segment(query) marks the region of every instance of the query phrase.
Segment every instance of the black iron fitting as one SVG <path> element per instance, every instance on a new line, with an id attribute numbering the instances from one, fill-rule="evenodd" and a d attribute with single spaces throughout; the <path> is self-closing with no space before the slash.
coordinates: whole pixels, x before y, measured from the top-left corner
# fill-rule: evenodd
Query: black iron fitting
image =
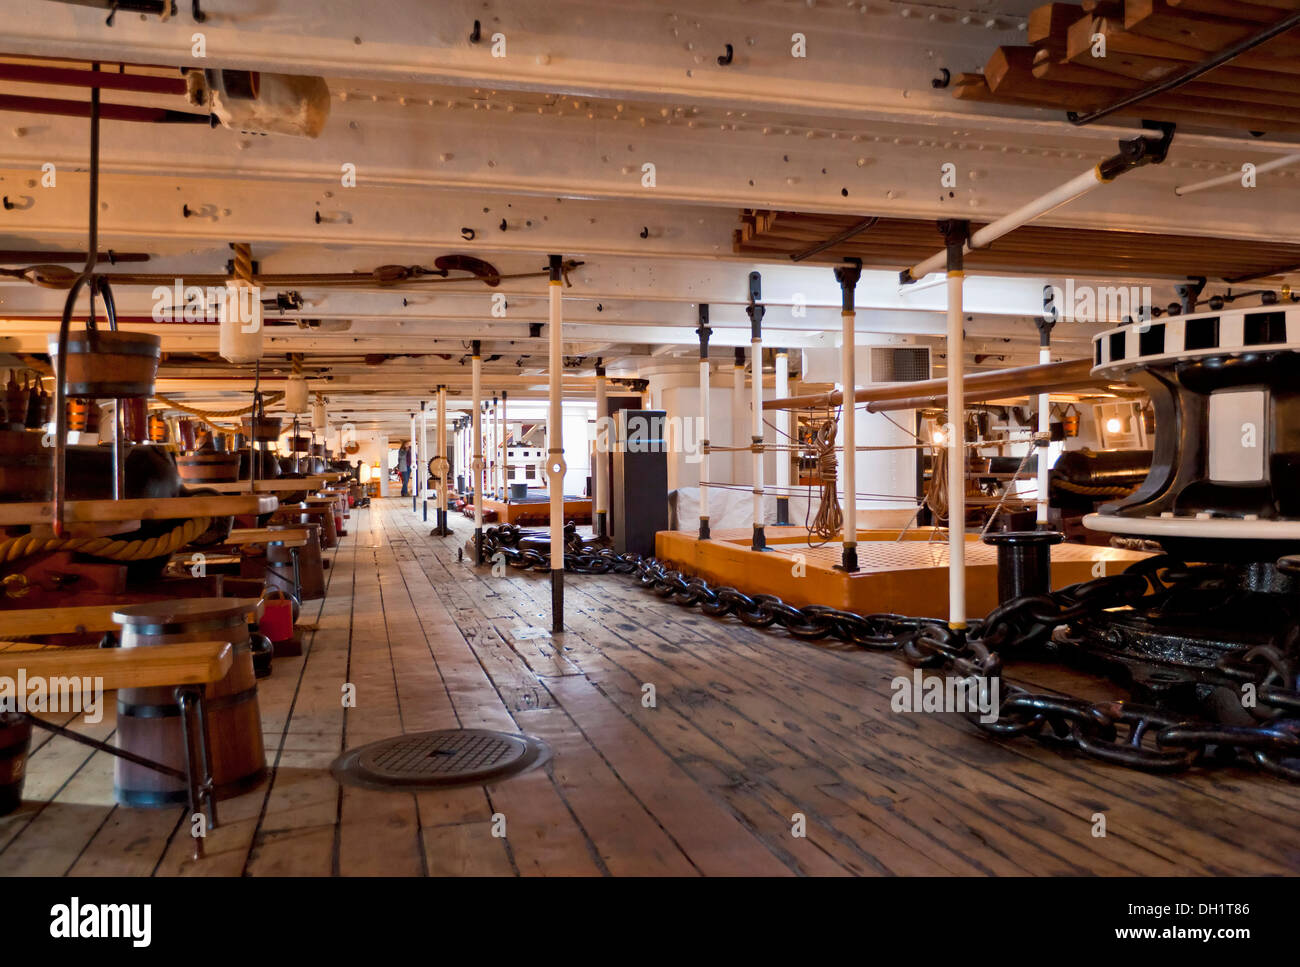
<path id="1" fill-rule="evenodd" d="M 561 281 L 563 268 L 562 256 L 558 254 L 550 254 L 548 258 L 549 279 L 552 283 Z"/>
<path id="2" fill-rule="evenodd" d="M 761 274 L 753 270 L 749 275 L 749 304 L 746 310 L 751 323 L 751 339 L 761 339 L 761 326 L 765 313 L 765 307 L 759 303 L 761 296 Z"/>
<path id="3" fill-rule="evenodd" d="M 709 354 L 708 350 L 709 340 L 712 334 L 712 330 L 709 326 L 709 305 L 701 303 L 698 308 L 699 327 L 695 331 L 699 338 L 700 348 L 700 360 L 706 360 Z"/>
<path id="4" fill-rule="evenodd" d="M 1149 130 L 1157 130 L 1162 133 L 1160 138 L 1152 138 L 1141 136 L 1119 142 L 1119 152 L 1110 158 L 1104 160 L 1098 164 L 1098 173 L 1103 181 L 1109 181 L 1130 170 L 1150 164 L 1161 164 L 1166 158 L 1174 136 L 1176 124 L 1164 122 L 1142 121 L 1143 128 Z"/>
<path id="5" fill-rule="evenodd" d="M 481 341 L 477 340 L 472 340 L 472 357 L 481 357 Z"/>
<path id="6" fill-rule="evenodd" d="M 970 237 L 970 222 L 965 220 L 948 219 L 938 221 L 939 232 L 943 235 L 946 251 L 947 261 L 946 268 L 949 273 L 960 272 L 964 271 L 964 248 Z"/>
<path id="7" fill-rule="evenodd" d="M 861 276 L 862 264 L 861 259 L 855 258 L 845 259 L 845 264 L 834 269 L 834 275 L 841 288 L 842 294 L 842 312 L 855 312 L 855 301 L 854 297 L 856 286 Z"/>

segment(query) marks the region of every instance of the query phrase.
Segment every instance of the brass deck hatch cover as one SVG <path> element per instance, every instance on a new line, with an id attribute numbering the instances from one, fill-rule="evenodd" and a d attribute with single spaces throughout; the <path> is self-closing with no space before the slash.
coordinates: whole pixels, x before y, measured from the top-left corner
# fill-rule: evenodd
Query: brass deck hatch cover
<path id="1" fill-rule="evenodd" d="M 332 765 L 332 772 L 339 781 L 371 788 L 440 788 L 488 783 L 523 772 L 549 757 L 549 747 L 532 736 L 479 729 L 453 729 L 410 734 L 382 740 L 346 752 Z"/>

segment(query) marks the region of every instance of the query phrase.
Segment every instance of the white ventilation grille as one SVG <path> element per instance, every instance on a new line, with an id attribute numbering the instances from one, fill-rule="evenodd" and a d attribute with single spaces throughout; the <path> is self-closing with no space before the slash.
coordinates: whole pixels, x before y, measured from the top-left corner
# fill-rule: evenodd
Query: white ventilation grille
<path id="1" fill-rule="evenodd" d="M 872 383 L 889 383 L 923 381 L 930 378 L 930 356 L 928 347 L 872 347 L 870 363 Z"/>

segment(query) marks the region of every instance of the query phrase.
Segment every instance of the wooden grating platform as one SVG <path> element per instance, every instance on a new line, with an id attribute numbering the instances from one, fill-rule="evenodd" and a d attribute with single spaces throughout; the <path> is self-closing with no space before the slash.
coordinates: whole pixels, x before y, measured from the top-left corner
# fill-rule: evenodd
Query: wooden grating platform
<path id="1" fill-rule="evenodd" d="M 619 576 L 573 576 L 566 582 L 567 630 L 560 639 L 548 635 L 550 583 L 543 574 L 475 568 L 457 558 L 473 522 L 453 517 L 454 535 L 436 539 L 408 501 L 392 497 L 357 511 L 349 535 L 331 552 L 327 597 L 304 606 L 304 655 L 277 661 L 258 691 L 271 776 L 261 788 L 221 803 L 221 825 L 209 835 L 206 860 L 191 859 L 183 807 L 151 811 L 113 805 L 111 758 L 45 732 L 34 737 L 23 807 L 0 820 L 0 875 L 256 876 L 635 875 L 1276 875 L 1300 872 L 1299 787 L 1245 770 L 1151 776 L 1056 752 L 1030 741 L 992 741 L 956 715 L 902 715 L 890 711 L 891 679 L 912 670 L 892 655 L 790 638 L 680 607 Z M 499 784 L 430 792 L 382 792 L 338 785 L 328 771 L 339 752 L 395 735 L 448 728 L 479 728 L 536 734 L 555 752 L 548 765 Z M 1114 692 L 1065 668 L 1011 664 L 1009 679 L 1034 688 L 1101 698 Z M 102 723 L 75 727 L 99 738 L 112 738 L 116 703 L 108 699 Z M 341 708 L 339 688 L 344 681 L 357 685 L 357 706 Z M 807 837 L 791 837 L 792 813 L 807 817 Z M 1098 810 L 1107 816 L 1107 837 L 1091 835 Z M 507 817 L 508 836 L 493 836 L 493 815 Z M 656 708 L 643 706 L 645 682 L 656 685 Z"/>
<path id="2" fill-rule="evenodd" d="M 700 541 L 694 532 L 667 531 L 656 534 L 656 555 L 690 574 L 701 576 L 711 583 L 737 587 L 746 592 L 772 594 L 795 606 L 820 604 L 863 613 L 884 612 L 933 616 L 946 616 L 948 599 L 948 551 L 946 539 L 929 530 L 911 532 L 911 539 L 894 540 L 895 532 L 868 531 L 861 533 L 858 547 L 859 571 L 849 574 L 835 568 L 842 560 L 842 543 L 836 542 L 809 548 L 801 528 L 783 528 L 765 552 L 752 551 L 750 534 Z M 1119 571 L 1148 554 L 1089 545 L 1063 544 L 1052 548 L 1052 578 L 1054 589 Z M 996 549 L 968 534 L 967 547 L 966 590 L 970 616 L 982 616 L 997 605 Z"/>
<path id="3" fill-rule="evenodd" d="M 521 526 L 550 522 L 549 503 L 536 501 L 513 501 L 508 503 L 485 497 L 483 503 L 485 513 L 489 511 L 496 513 L 495 522 L 508 523 Z M 590 523 L 592 519 L 592 499 L 566 497 L 564 501 L 564 520 L 580 523 Z"/>

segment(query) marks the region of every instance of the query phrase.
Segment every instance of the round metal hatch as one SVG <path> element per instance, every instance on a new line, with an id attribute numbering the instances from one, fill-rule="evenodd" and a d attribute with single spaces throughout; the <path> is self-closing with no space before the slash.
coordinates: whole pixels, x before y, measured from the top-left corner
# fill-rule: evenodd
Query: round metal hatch
<path id="1" fill-rule="evenodd" d="M 382 740 L 346 752 L 332 765 L 332 772 L 339 781 L 376 789 L 413 789 L 481 785 L 516 775 L 549 758 L 549 747 L 532 736 L 479 729 L 453 729 L 410 734 Z"/>

